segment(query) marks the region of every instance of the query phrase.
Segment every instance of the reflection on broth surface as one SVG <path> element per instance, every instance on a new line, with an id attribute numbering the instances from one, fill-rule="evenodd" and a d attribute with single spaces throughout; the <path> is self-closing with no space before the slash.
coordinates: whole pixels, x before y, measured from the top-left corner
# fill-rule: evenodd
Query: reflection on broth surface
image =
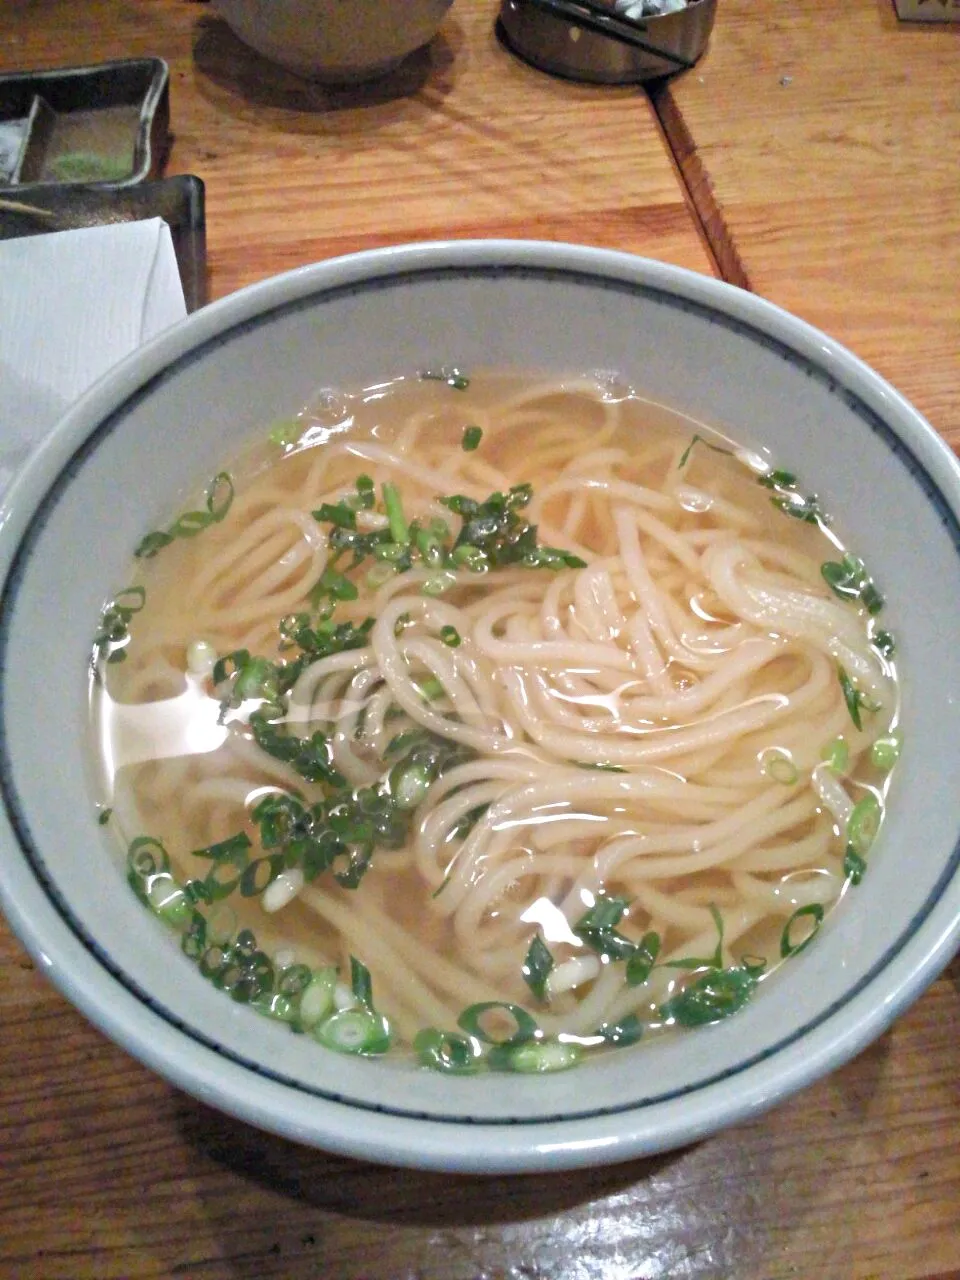
<path id="1" fill-rule="evenodd" d="M 196 507 L 145 538 L 129 586 L 106 608 L 96 645 L 93 713 L 111 822 L 124 842 L 132 886 L 180 935 L 184 950 L 218 986 L 343 1051 L 380 1053 L 395 1045 L 440 1070 L 554 1070 L 591 1052 L 735 1014 L 779 963 L 807 945 L 846 886 L 860 882 L 899 748 L 893 639 L 879 621 L 883 601 L 862 563 L 846 551 L 799 480 L 607 380 L 444 372 L 401 379 L 354 395 L 328 393 L 213 480 Z"/>

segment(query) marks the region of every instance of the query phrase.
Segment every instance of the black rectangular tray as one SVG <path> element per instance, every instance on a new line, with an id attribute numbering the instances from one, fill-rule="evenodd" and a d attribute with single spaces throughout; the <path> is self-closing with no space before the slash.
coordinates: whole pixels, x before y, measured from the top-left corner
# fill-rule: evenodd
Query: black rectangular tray
<path id="1" fill-rule="evenodd" d="M 162 217 L 169 225 L 179 268 L 187 310 L 192 311 L 205 304 L 207 296 L 205 241 L 205 194 L 203 181 L 192 175 L 183 175 L 116 189 L 70 184 L 0 189 L 0 240 L 93 226 Z"/>

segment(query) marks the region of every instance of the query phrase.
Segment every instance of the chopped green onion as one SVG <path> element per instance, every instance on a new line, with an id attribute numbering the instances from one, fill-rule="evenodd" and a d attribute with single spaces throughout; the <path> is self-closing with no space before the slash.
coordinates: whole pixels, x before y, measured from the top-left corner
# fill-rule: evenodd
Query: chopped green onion
<path id="1" fill-rule="evenodd" d="M 365 584 L 369 590 L 376 590 L 396 575 L 396 569 L 390 563 L 378 563 L 368 571 L 365 577 Z"/>
<path id="2" fill-rule="evenodd" d="M 428 701 L 433 701 L 441 697 L 445 694 L 445 689 L 441 681 L 437 678 L 431 676 L 422 681 L 418 686 L 422 697 Z"/>
<path id="3" fill-rule="evenodd" d="M 895 642 L 891 632 L 884 630 L 878 630 L 873 636 L 871 642 L 872 644 L 884 658 L 888 659 L 892 658 L 895 652 Z"/>
<path id="4" fill-rule="evenodd" d="M 467 427 L 464 431 L 462 439 L 462 449 L 465 451 L 472 451 L 476 450 L 480 443 L 483 435 L 482 429 L 478 426 L 473 425 Z"/>
<path id="5" fill-rule="evenodd" d="M 629 986 L 639 986 L 646 982 L 659 954 L 661 947 L 660 935 L 653 930 L 645 934 L 628 960 L 625 973 L 626 981 Z"/>
<path id="6" fill-rule="evenodd" d="M 605 1023 L 598 1027 L 596 1034 L 601 1037 L 605 1043 L 621 1047 L 629 1046 L 639 1041 L 643 1036 L 645 1029 L 644 1023 L 634 1014 L 628 1014 L 616 1024 Z"/>
<path id="7" fill-rule="evenodd" d="M 843 599 L 856 599 L 860 597 L 864 566 L 862 562 L 846 554 L 841 562 L 827 561 L 821 564 L 821 576 L 834 593 Z"/>
<path id="8" fill-rule="evenodd" d="M 352 600 L 357 599 L 359 593 L 357 587 L 345 575 L 328 564 L 317 583 L 312 589 L 309 597 L 312 603 L 316 605 L 326 598 L 333 600 Z"/>
<path id="9" fill-rule="evenodd" d="M 166 873 L 152 878 L 147 893 L 149 904 L 157 915 L 167 923 L 175 927 L 184 928 L 193 917 L 193 906 L 180 885 L 173 877 Z"/>
<path id="10" fill-rule="evenodd" d="M 442 569 L 425 580 L 422 585 L 422 593 L 429 596 L 438 596 L 442 594 L 456 583 L 456 574 L 449 570 Z"/>
<path id="11" fill-rule="evenodd" d="M 810 524 L 828 524 L 827 520 L 816 496 L 812 495 L 805 497 L 792 489 L 787 491 L 781 496 L 771 497 L 771 502 L 777 509 L 794 518 Z"/>
<path id="12" fill-rule="evenodd" d="M 878 739 L 872 744 L 870 754 L 871 762 L 877 768 L 885 772 L 891 770 L 898 761 L 900 756 L 902 744 L 902 735 L 898 732 L 893 732 L 886 736 Z"/>
<path id="13" fill-rule="evenodd" d="M 303 424 L 297 419 L 290 419 L 277 422 L 270 430 L 268 434 L 268 440 L 273 444 L 284 447 L 294 444 L 298 441 L 303 431 Z"/>
<path id="14" fill-rule="evenodd" d="M 465 390 L 469 385 L 469 378 L 458 369 L 454 367 L 445 366 L 439 370 L 425 370 L 420 372 L 419 376 L 421 380 L 432 381 L 440 381 L 457 390 Z"/>
<path id="15" fill-rule="evenodd" d="M 216 987 L 227 991 L 237 1003 L 248 1003 L 263 997 L 273 989 L 275 974 L 274 967 L 269 958 L 262 951 L 243 952 L 236 948 L 234 953 L 214 977 Z"/>
<path id="16" fill-rule="evenodd" d="M 390 1033 L 386 1020 L 381 1016 L 367 1009 L 354 1008 L 341 1011 L 314 1026 L 313 1033 L 318 1041 L 326 1047 L 343 1053 L 376 1055 L 385 1053 L 390 1048 Z"/>
<path id="17" fill-rule="evenodd" d="M 583 1059 L 583 1049 L 578 1043 L 555 1040 L 527 1041 L 512 1050 L 507 1060 L 507 1064 L 511 1070 L 526 1074 L 539 1074 L 569 1069 L 577 1065 Z"/>
<path id="18" fill-rule="evenodd" d="M 866 862 L 863 858 L 849 843 L 846 848 L 843 866 L 844 875 L 854 887 L 860 884 L 866 871 Z"/>
<path id="19" fill-rule="evenodd" d="M 444 552 L 437 537 L 427 529 L 417 528 L 415 535 L 415 543 L 421 557 L 426 565 L 435 568 L 443 564 Z"/>
<path id="20" fill-rule="evenodd" d="M 659 1014 L 665 1020 L 687 1028 L 706 1025 L 732 1015 L 741 1010 L 749 1001 L 759 980 L 754 970 L 741 967 L 708 971 L 660 1006 Z"/>
<path id="21" fill-rule="evenodd" d="M 188 958 L 198 962 L 206 948 L 206 922 L 204 916 L 199 912 L 194 910 L 190 923 L 181 936 L 181 949 Z"/>
<path id="22" fill-rule="evenodd" d="M 407 550 L 404 546 L 394 543 L 384 543 L 378 545 L 373 548 L 373 555 L 376 560 L 382 562 L 392 565 L 401 560 L 407 555 Z"/>
<path id="23" fill-rule="evenodd" d="M 823 747 L 821 751 L 821 760 L 826 763 L 833 772 L 842 775 L 846 773 L 849 765 L 849 748 L 843 737 L 837 737 Z"/>
<path id="24" fill-rule="evenodd" d="M 807 947 L 819 931 L 825 914 L 823 905 L 813 902 L 796 910 L 788 920 L 782 932 L 780 944 L 780 954 L 784 959 L 797 954 Z M 798 942 L 794 940 L 797 921 L 811 922 L 807 932 Z"/>
<path id="25" fill-rule="evenodd" d="M 432 780 L 430 772 L 422 764 L 401 762 L 390 775 L 390 789 L 397 805 L 401 810 L 413 810 L 421 803 L 428 791 Z"/>
<path id="26" fill-rule="evenodd" d="M 355 512 L 344 500 L 336 504 L 325 503 L 318 509 L 312 512 L 314 518 L 318 521 L 330 523 L 339 528 L 356 529 L 357 525 Z"/>
<path id="27" fill-rule="evenodd" d="M 146 880 L 151 876 L 170 870 L 169 856 L 161 842 L 151 837 L 141 836 L 131 841 L 128 847 L 127 863 L 129 872 L 142 880 Z"/>
<path id="28" fill-rule="evenodd" d="M 763 772 L 773 780 L 784 785 L 793 785 L 797 783 L 799 776 L 797 769 L 789 753 L 779 748 L 771 748 L 761 754 Z"/>
<path id="29" fill-rule="evenodd" d="M 106 658 L 109 663 L 123 661 L 126 656 L 124 647 L 129 640 L 129 623 L 133 616 L 143 608 L 146 600 L 146 593 L 144 587 L 127 587 L 105 606 L 101 614 L 93 642 L 97 658 Z"/>
<path id="30" fill-rule="evenodd" d="M 313 975 L 310 967 L 304 964 L 293 963 L 280 970 L 277 976 L 277 991 L 281 994 L 287 996 L 301 996 L 309 987 L 313 979 Z"/>
<path id="31" fill-rule="evenodd" d="M 385 510 L 389 523 L 390 533 L 395 543 L 402 544 L 408 543 L 410 538 L 409 527 L 403 511 L 402 503 L 398 489 L 394 484 L 387 482 L 382 487 L 382 492 Z"/>
<path id="32" fill-rule="evenodd" d="M 879 800 L 872 794 L 866 794 L 854 807 L 847 822 L 846 837 L 849 846 L 860 856 L 864 856 L 873 844 L 879 829 L 882 817 L 882 810 Z"/>
<path id="33" fill-rule="evenodd" d="M 217 943 L 207 947 L 199 959 L 198 966 L 199 971 L 204 978 L 212 980 L 217 978 L 220 973 L 227 965 L 229 958 L 229 952 L 221 945 Z"/>
<path id="34" fill-rule="evenodd" d="M 298 1019 L 303 1028 L 309 1030 L 316 1026 L 333 1008 L 337 975 L 335 967 L 328 967 L 315 972 L 310 983 L 300 997 L 298 1011 Z"/>
<path id="35" fill-rule="evenodd" d="M 373 1007 L 372 986 L 372 981 L 370 973 L 366 966 L 351 954 L 350 959 L 351 981 L 351 989 L 361 1005 L 369 1009 Z"/>
<path id="36" fill-rule="evenodd" d="M 205 510 L 189 511 L 182 514 L 173 522 L 168 531 L 156 531 L 146 534 L 133 553 L 138 558 L 151 558 L 177 538 L 186 538 L 195 536 L 214 523 L 222 521 L 229 510 L 234 498 L 234 485 L 228 472 L 220 472 L 212 479 L 205 492 Z"/>
<path id="37" fill-rule="evenodd" d="M 838 666 L 838 677 L 849 714 L 853 723 L 858 730 L 862 730 L 862 720 L 860 712 L 861 700 L 861 694 L 853 684 L 843 666 Z"/>
<path id="38" fill-rule="evenodd" d="M 413 1043 L 413 1048 L 421 1065 L 449 1074 L 475 1074 L 480 1068 L 482 1059 L 479 1045 L 468 1037 L 430 1028 L 426 1028 L 417 1033 Z"/>
<path id="39" fill-rule="evenodd" d="M 108 824 L 113 814 L 113 809 L 109 807 L 104 807 L 98 814 L 97 821 L 99 826 L 104 826 Z"/>
<path id="40" fill-rule="evenodd" d="M 731 456 L 734 450 L 714 444 L 699 434 L 695 433 L 681 457 L 678 463 L 678 469 L 682 469 L 686 464 L 695 445 L 699 443 L 704 445 L 715 452 Z"/>
<path id="41" fill-rule="evenodd" d="M 440 631 L 440 637 L 444 644 L 452 648 L 459 647 L 462 642 L 460 634 L 454 626 L 450 625 L 444 625 Z"/>
<path id="42" fill-rule="evenodd" d="M 455 566 L 461 566 L 472 572 L 484 572 L 489 566 L 488 558 L 485 552 L 479 548 L 468 544 L 462 544 L 454 549 L 451 556 L 452 561 Z"/>
<path id="43" fill-rule="evenodd" d="M 534 935 L 527 952 L 521 971 L 524 980 L 537 999 L 542 1001 L 546 999 L 546 986 L 548 977 L 555 965 L 554 958 L 538 932 Z"/>
<path id="44" fill-rule="evenodd" d="M 589 947 L 603 958 L 613 961 L 627 960 L 633 955 L 636 948 L 635 944 L 616 931 L 616 926 L 623 916 L 629 904 L 629 900 L 622 897 L 600 895 L 595 903 L 573 926 L 573 932 Z"/>
<path id="45" fill-rule="evenodd" d="M 871 616 L 874 616 L 882 610 L 884 604 L 884 600 L 882 596 L 877 590 L 874 584 L 869 580 L 864 583 L 861 592 L 861 601 Z"/>
<path id="46" fill-rule="evenodd" d="M 512 1046 L 521 1044 L 533 1038 L 537 1033 L 537 1024 L 533 1017 L 520 1006 L 506 1002 L 488 1001 L 472 1005 L 463 1011 L 458 1019 L 458 1026 L 468 1034 L 486 1043 L 494 1045 Z M 484 1026 L 484 1020 L 490 1021 L 491 1016 L 504 1017 L 513 1025 L 513 1030 L 500 1035 L 494 1034 Z"/>
<path id="47" fill-rule="evenodd" d="M 292 997 L 278 993 L 266 992 L 260 996 L 250 1001 L 250 1006 L 257 1012 L 263 1015 L 292 1026 L 298 1023 L 297 1001 Z"/>
<path id="48" fill-rule="evenodd" d="M 776 488 L 791 489 L 796 487 L 798 477 L 786 470 L 776 469 L 757 477 L 758 483 L 769 488 Z"/>

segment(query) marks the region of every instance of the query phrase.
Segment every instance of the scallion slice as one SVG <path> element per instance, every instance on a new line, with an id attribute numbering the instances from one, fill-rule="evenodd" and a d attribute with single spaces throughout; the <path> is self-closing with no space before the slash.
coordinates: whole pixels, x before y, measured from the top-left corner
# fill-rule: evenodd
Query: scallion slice
<path id="1" fill-rule="evenodd" d="M 660 935 L 654 931 L 649 931 L 644 935 L 634 951 L 627 961 L 625 975 L 628 986 L 639 986 L 646 982 L 655 964 L 661 948 L 661 942 Z"/>
<path id="2" fill-rule="evenodd" d="M 862 729 L 861 707 L 869 711 L 879 710 L 879 706 L 856 688 L 843 666 L 838 666 L 837 671 L 840 685 L 849 714 L 854 725 L 858 730 Z"/>
<path id="3" fill-rule="evenodd" d="M 389 521 L 390 533 L 395 543 L 403 545 L 408 543 L 410 539 L 409 526 L 405 516 L 399 491 L 394 484 L 387 482 L 382 487 L 382 492 L 385 511 Z"/>
<path id="4" fill-rule="evenodd" d="M 328 967 L 315 971 L 307 987 L 299 997 L 298 1020 L 304 1029 L 310 1030 L 328 1015 L 334 1006 L 334 991 L 336 986 L 337 974 L 335 967 Z"/>
<path id="5" fill-rule="evenodd" d="M 849 748 L 843 737 L 837 737 L 826 744 L 822 749 L 820 755 L 821 760 L 827 764 L 832 772 L 842 775 L 846 773 L 849 765 Z"/>
<path id="6" fill-rule="evenodd" d="M 388 1024 L 383 1017 L 366 1008 L 354 1008 L 340 1011 L 316 1025 L 313 1032 L 317 1040 L 326 1047 L 342 1053 L 377 1055 L 387 1052 L 391 1041 Z"/>
<path id="7" fill-rule="evenodd" d="M 373 1005 L 372 986 L 372 979 L 368 968 L 352 954 L 350 958 L 351 982 L 351 990 L 361 1005 L 368 1009 L 372 1009 Z"/>
<path id="8" fill-rule="evenodd" d="M 531 1040 L 512 1050 L 507 1060 L 510 1069 L 516 1072 L 526 1074 L 537 1074 L 554 1072 L 568 1069 L 577 1065 L 583 1059 L 583 1048 L 579 1043 L 547 1039 L 549 1040 Z"/>
<path id="9" fill-rule="evenodd" d="M 758 976 L 753 968 L 735 967 L 727 969 L 708 971 L 665 1002 L 658 1011 L 663 1019 L 683 1027 L 697 1027 L 723 1019 L 739 1011 L 749 1002 L 758 982 Z"/>
<path id="10" fill-rule="evenodd" d="M 789 753 L 781 748 L 771 748 L 761 753 L 762 768 L 765 774 L 773 780 L 783 785 L 793 786 L 797 783 L 799 776 L 798 771 Z"/>
<path id="11" fill-rule="evenodd" d="M 824 907 L 818 903 L 812 903 L 797 909 L 788 920 L 782 932 L 780 944 L 780 954 L 784 959 L 797 954 L 806 948 L 818 933 L 824 918 Z M 799 940 L 795 940 L 799 922 L 803 922 L 804 934 Z"/>
<path id="12" fill-rule="evenodd" d="M 844 874 L 853 886 L 858 886 L 862 880 L 866 870 L 866 863 L 864 859 L 849 843 L 846 848 L 843 866 Z"/>
<path id="13" fill-rule="evenodd" d="M 877 768 L 885 772 L 889 772 L 899 760 L 902 746 L 902 735 L 896 731 L 884 737 L 877 739 L 872 745 L 870 753 L 871 763 Z"/>
<path id="14" fill-rule="evenodd" d="M 481 441 L 483 433 L 481 427 L 474 425 L 470 425 L 464 430 L 462 440 L 462 449 L 467 452 L 476 450 Z"/>
<path id="15" fill-rule="evenodd" d="M 449 1074 L 475 1074 L 483 1064 L 480 1046 L 469 1037 L 425 1027 L 416 1036 L 412 1045 L 421 1065 Z"/>
<path id="16" fill-rule="evenodd" d="M 194 907 L 180 885 L 171 875 L 165 873 L 151 878 L 147 896 L 150 905 L 156 914 L 167 923 L 176 928 L 183 928 L 191 921 Z"/>
<path id="17" fill-rule="evenodd" d="M 882 817 L 882 806 L 874 794 L 867 794 L 859 800 L 853 809 L 847 822 L 846 839 L 849 846 L 861 857 L 865 856 L 874 842 L 879 829 Z"/>
<path id="18" fill-rule="evenodd" d="M 555 965 L 554 958 L 538 931 L 534 936 L 529 947 L 521 970 L 524 980 L 537 999 L 542 1001 L 546 999 L 546 988 L 547 980 Z"/>
<path id="19" fill-rule="evenodd" d="M 464 1032 L 488 1044 L 502 1046 L 516 1046 L 534 1038 L 538 1030 L 536 1021 L 528 1012 L 518 1005 L 506 1002 L 488 1001 L 472 1005 L 463 1011 L 458 1019 L 458 1024 Z M 495 1018 L 506 1019 L 513 1029 L 506 1028 L 503 1034 L 496 1033 L 485 1025 Z"/>
<path id="20" fill-rule="evenodd" d="M 643 1035 L 645 1030 L 644 1024 L 636 1014 L 629 1014 L 616 1023 L 605 1023 L 598 1027 L 596 1034 L 601 1037 L 605 1043 L 620 1047 L 626 1047 L 639 1041 Z"/>

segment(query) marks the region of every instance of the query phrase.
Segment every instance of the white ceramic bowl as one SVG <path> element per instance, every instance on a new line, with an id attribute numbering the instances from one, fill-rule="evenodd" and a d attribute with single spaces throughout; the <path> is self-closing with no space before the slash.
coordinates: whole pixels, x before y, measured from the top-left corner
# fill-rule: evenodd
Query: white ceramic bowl
<path id="1" fill-rule="evenodd" d="M 216 9 L 239 38 L 267 58 L 303 76 L 329 83 L 359 82 L 383 74 L 433 38 L 453 0 L 216 0 Z"/>
<path id="2" fill-rule="evenodd" d="M 73 409 L 10 492 L 0 517 L 2 703 L 0 707 L 0 901 L 9 920 L 46 973 L 84 1013 L 137 1057 L 196 1096 L 267 1129 L 322 1147 L 384 1161 L 453 1170 L 532 1170 L 620 1160 L 677 1146 L 768 1107 L 850 1057 L 881 1032 L 949 960 L 960 932 L 960 705 L 960 474 L 953 455 L 897 392 L 829 338 L 752 295 L 688 272 L 621 254 L 554 244 L 462 242 L 391 249 L 332 261 L 264 282 L 202 310 L 124 362 Z M 224 998 L 164 941 L 123 880 L 115 852 L 92 819 L 85 678 L 92 629 L 103 601 L 123 583 L 131 550 L 146 527 L 172 510 L 178 493 L 212 472 L 265 423 L 297 410 L 319 385 L 365 386 L 405 370 L 446 363 L 554 370 L 618 369 L 653 398 L 720 426 L 798 472 L 819 495 L 883 586 L 901 657 L 907 749 L 868 876 L 807 949 L 737 1017 L 685 1037 L 620 1052 L 556 1076 L 454 1078 L 384 1061 L 344 1059 Z"/>

